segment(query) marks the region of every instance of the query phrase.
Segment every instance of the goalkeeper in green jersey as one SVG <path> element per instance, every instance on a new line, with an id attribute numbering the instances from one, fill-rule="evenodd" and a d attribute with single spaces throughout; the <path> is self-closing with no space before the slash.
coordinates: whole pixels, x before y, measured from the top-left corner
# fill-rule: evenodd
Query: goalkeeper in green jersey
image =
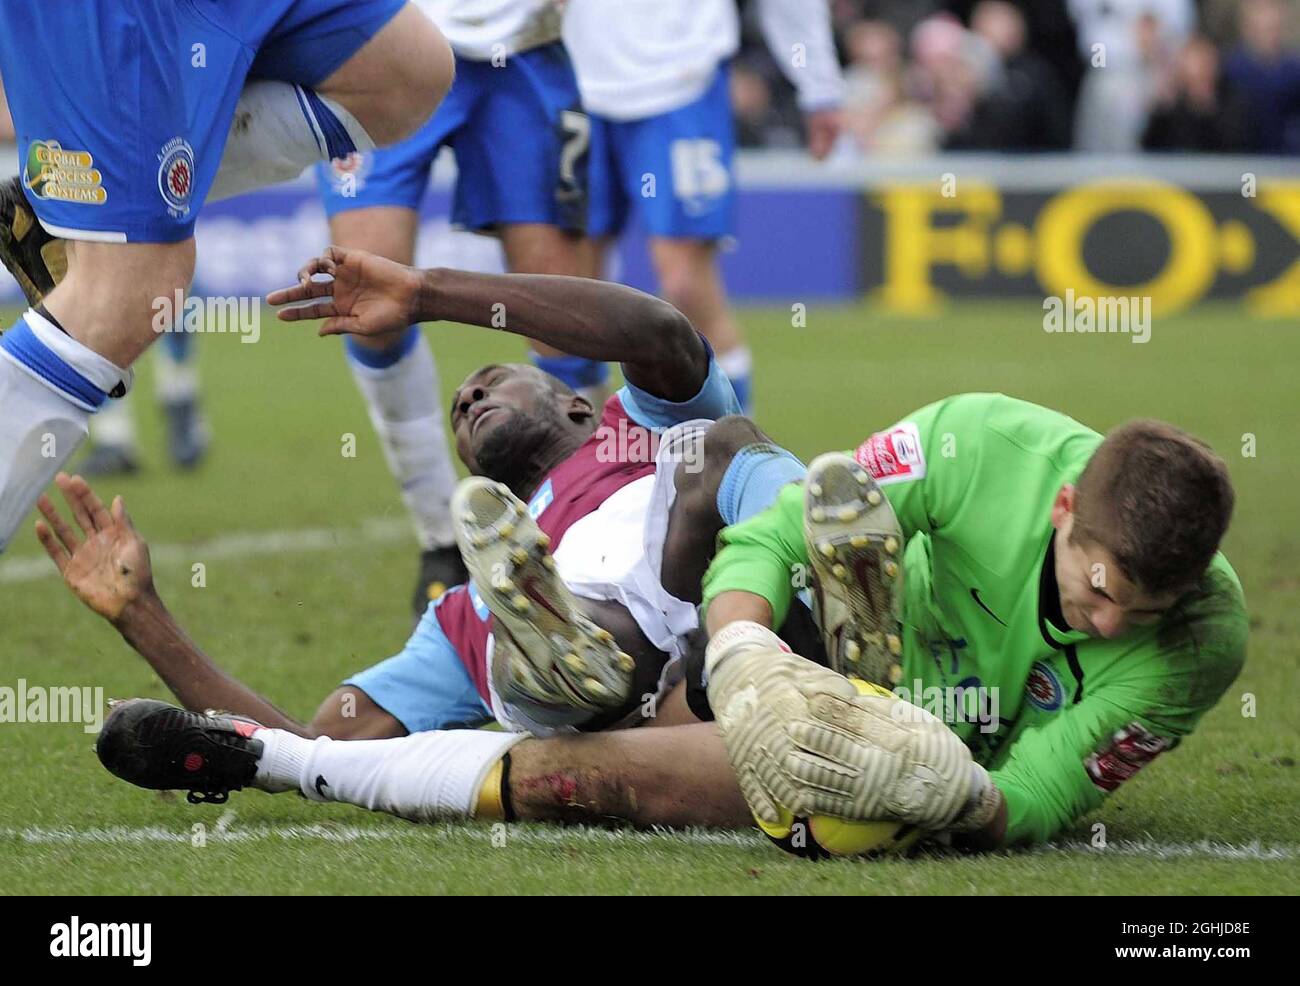
<path id="1" fill-rule="evenodd" d="M 899 821 L 965 834 L 968 842 L 985 846 L 1046 840 L 1187 734 L 1234 680 L 1244 661 L 1248 621 L 1238 579 L 1218 549 L 1234 499 L 1224 464 L 1206 445 L 1165 423 L 1135 420 L 1103 437 L 1060 413 L 997 394 L 965 394 L 939 401 L 865 440 L 851 455 L 833 454 L 814 460 L 804 484 L 785 486 L 772 508 L 724 531 L 704 585 L 704 612 L 711 637 L 705 660 L 707 695 L 744 795 L 758 819 L 775 822 L 780 811 Z M 810 586 L 831 669 L 791 654 L 773 632 L 804 585 Z M 897 698 L 860 695 L 839 672 L 892 687 Z M 698 687 L 692 708 L 705 715 Z"/>

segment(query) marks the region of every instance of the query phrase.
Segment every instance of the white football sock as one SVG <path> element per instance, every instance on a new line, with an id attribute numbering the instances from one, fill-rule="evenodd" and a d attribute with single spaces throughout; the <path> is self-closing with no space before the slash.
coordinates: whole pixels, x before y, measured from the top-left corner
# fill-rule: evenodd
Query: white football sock
<path id="1" fill-rule="evenodd" d="M 247 82 L 236 106 L 233 122 L 208 200 L 213 201 L 295 178 L 314 162 L 345 157 L 353 151 L 368 152 L 376 146 L 363 127 L 342 105 L 309 89 L 281 81 L 257 80 Z"/>
<path id="2" fill-rule="evenodd" d="M 739 378 L 744 379 L 752 375 L 753 367 L 752 350 L 746 345 L 742 344 L 733 347 L 724 353 L 716 353 L 715 358 L 718 366 L 729 379 Z"/>
<path id="3" fill-rule="evenodd" d="M 90 414 L 31 376 L 4 355 L 0 353 L 0 552 L 10 542 L 41 492 L 85 438 Z"/>
<path id="4" fill-rule="evenodd" d="M 195 363 L 195 347 L 192 341 L 183 360 L 177 360 L 167 344 L 167 340 L 163 340 L 154 347 L 156 353 L 155 388 L 159 402 L 165 404 L 174 404 L 196 400 L 198 392 L 198 378 Z"/>
<path id="5" fill-rule="evenodd" d="M 253 736 L 265 744 L 253 785 L 271 793 L 297 789 L 310 800 L 343 802 L 421 822 L 472 818 L 480 790 L 491 768 L 527 734 L 480 730 L 429 731 L 383 740 L 332 740 L 323 736 L 312 741 L 278 729 L 260 729 Z"/>
<path id="6" fill-rule="evenodd" d="M 110 446 L 131 451 L 137 449 L 137 436 L 132 405 L 129 397 L 107 400 L 91 420 L 91 433 L 93 443 L 100 446 Z"/>
<path id="7" fill-rule="evenodd" d="M 427 339 L 421 334 L 413 347 L 388 367 L 365 366 L 350 354 L 358 349 L 354 346 L 349 351 L 348 363 L 357 385 L 364 397 L 386 459 L 414 523 L 418 540 L 423 550 L 454 544 L 449 505 L 457 480 L 440 405 L 440 387 L 433 355 Z"/>
<path id="8" fill-rule="evenodd" d="M 5 549 L 40 493 L 86 437 L 90 414 L 107 393 L 120 385 L 129 386 L 132 375 L 68 336 L 36 312 L 29 309 L 20 323 L 0 337 L 0 352 L 0 553 Z"/>

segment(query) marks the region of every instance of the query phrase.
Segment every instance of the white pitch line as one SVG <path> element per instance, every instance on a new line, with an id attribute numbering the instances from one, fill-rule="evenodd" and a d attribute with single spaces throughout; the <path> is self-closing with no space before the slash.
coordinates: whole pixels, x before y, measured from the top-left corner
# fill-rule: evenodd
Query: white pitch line
<path id="1" fill-rule="evenodd" d="M 500 829 L 490 824 L 441 826 L 377 827 L 326 824 L 308 825 L 261 825 L 242 828 L 219 827 L 219 822 L 206 828 L 202 836 L 209 843 L 232 843 L 317 841 L 331 843 L 412 841 L 419 842 L 490 842 L 501 837 Z M 758 847 L 765 841 L 755 832 L 695 830 L 651 831 L 620 829 L 543 827 L 508 825 L 505 830 L 505 841 L 540 846 L 569 845 L 575 842 L 614 845 L 650 845 L 676 842 L 691 845 Z M 162 843 L 188 844 L 196 837 L 193 830 L 172 830 L 160 827 L 127 828 L 117 827 L 88 829 L 31 827 L 23 828 L 0 828 L 0 844 L 11 840 L 33 845 L 86 844 L 124 845 Z"/>
<path id="2" fill-rule="evenodd" d="M 468 825 L 376 827 L 328 824 L 306 825 L 259 825 L 242 828 L 222 827 L 218 824 L 207 827 L 203 837 L 210 843 L 306 842 L 339 843 L 391 842 L 460 843 L 491 843 L 503 833 L 494 825 Z M 676 844 L 695 846 L 763 848 L 767 841 L 755 832 L 694 829 L 671 831 L 509 825 L 504 829 L 505 842 L 531 846 L 560 846 L 581 843 L 599 846 Z M 1101 850 L 1086 842 L 1049 844 L 1009 857 L 1055 855 L 1106 857 L 1136 857 L 1160 859 L 1290 860 L 1300 858 L 1300 845 L 1231 844 L 1206 841 L 1183 843 L 1161 843 L 1154 840 L 1114 840 Z M 176 831 L 160 827 L 60 828 L 29 827 L 25 828 L 0 828 L 0 843 L 14 841 L 30 845 L 134 845 L 159 843 L 188 844 L 196 837 L 192 830 Z"/>
<path id="3" fill-rule="evenodd" d="M 408 522 L 378 517 L 365 520 L 357 527 L 284 529 L 259 532 L 238 532 L 190 543 L 163 543 L 149 546 L 154 566 L 187 565 L 199 560 L 205 562 L 283 554 L 323 551 L 369 545 L 392 544 L 408 538 L 414 544 L 414 535 Z M 57 571 L 47 557 L 16 558 L 0 561 L 0 584 L 26 583 L 57 577 Z"/>
<path id="4" fill-rule="evenodd" d="M 1096 848 L 1088 842 L 1049 844 L 1032 850 L 1038 855 L 1064 854 L 1102 857 L 1117 855 L 1165 860 L 1180 859 L 1270 860 L 1284 860 L 1300 858 L 1300 846 L 1288 845 L 1265 845 L 1258 841 L 1239 845 L 1206 840 L 1190 843 L 1160 843 L 1153 839 L 1111 841 L 1103 848 Z"/>

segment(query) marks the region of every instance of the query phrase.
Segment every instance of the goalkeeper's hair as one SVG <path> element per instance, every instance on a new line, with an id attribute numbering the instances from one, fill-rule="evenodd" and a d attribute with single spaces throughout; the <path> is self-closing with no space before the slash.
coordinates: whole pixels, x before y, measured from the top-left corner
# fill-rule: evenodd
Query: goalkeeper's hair
<path id="1" fill-rule="evenodd" d="M 1071 542 L 1090 541 L 1108 550 L 1126 576 L 1148 593 L 1161 594 L 1190 586 L 1200 579 L 1213 557 L 1227 529 L 1236 499 L 1225 463 L 1207 444 L 1171 425 L 1157 420 L 1134 420 L 1116 428 L 1107 435 L 1085 467 L 1077 483 Z"/>

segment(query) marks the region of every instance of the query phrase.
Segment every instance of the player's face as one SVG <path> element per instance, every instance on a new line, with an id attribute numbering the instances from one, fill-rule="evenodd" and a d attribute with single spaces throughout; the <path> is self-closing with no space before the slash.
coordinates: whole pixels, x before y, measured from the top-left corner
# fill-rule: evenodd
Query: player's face
<path id="1" fill-rule="evenodd" d="M 1096 638 L 1112 639 L 1123 635 L 1134 627 L 1154 624 L 1177 600 L 1179 592 L 1154 595 L 1145 591 L 1126 576 L 1107 549 L 1091 541 L 1072 540 L 1073 516 L 1073 487 L 1066 486 L 1053 508 L 1053 522 L 1057 532 L 1055 536 L 1055 562 L 1061 609 L 1066 622 L 1072 629 Z"/>
<path id="2" fill-rule="evenodd" d="M 450 410 L 450 419 L 458 455 L 472 474 L 487 476 L 509 484 L 512 465 L 522 465 L 535 459 L 541 450 L 552 443 L 567 440 L 567 421 L 545 375 L 533 367 L 519 364 L 494 364 L 482 368 L 469 376 L 456 391 Z"/>

